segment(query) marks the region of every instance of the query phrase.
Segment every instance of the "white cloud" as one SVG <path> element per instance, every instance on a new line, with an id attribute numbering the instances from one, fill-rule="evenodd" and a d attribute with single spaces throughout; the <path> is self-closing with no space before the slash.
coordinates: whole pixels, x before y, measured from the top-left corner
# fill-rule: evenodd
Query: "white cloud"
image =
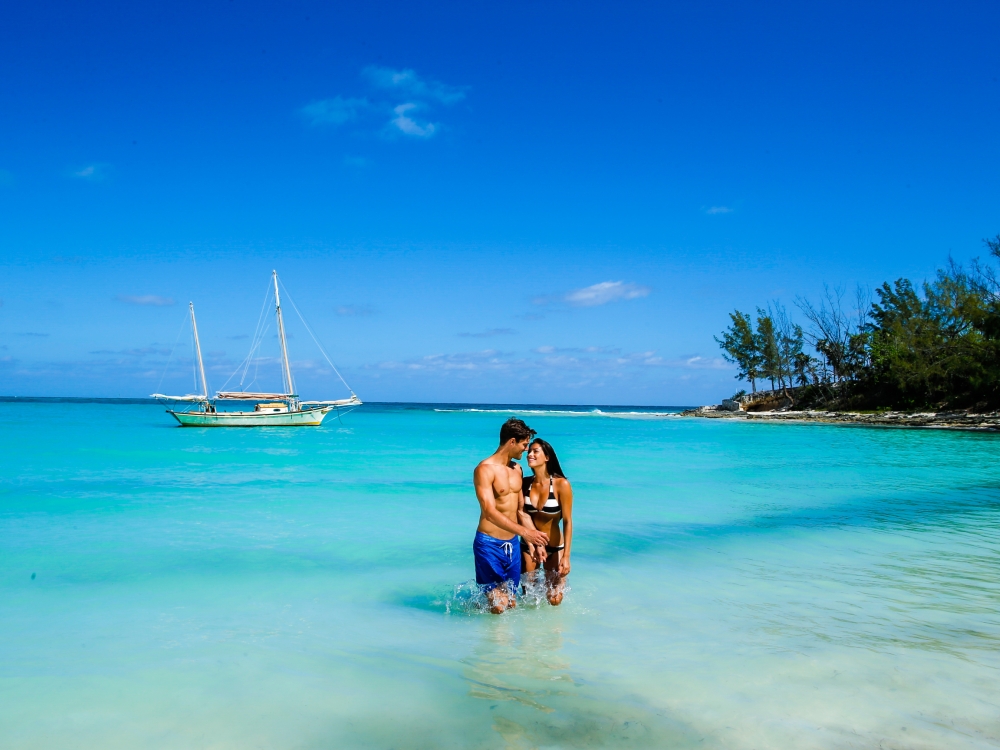
<path id="1" fill-rule="evenodd" d="M 419 105 L 415 103 L 411 102 L 398 105 L 392 109 L 396 113 L 396 117 L 391 120 L 391 125 L 395 126 L 399 131 L 406 135 L 423 138 L 430 138 L 436 131 L 437 127 L 434 123 L 426 122 L 422 124 L 410 117 L 407 113 L 419 109 Z"/>
<path id="2" fill-rule="evenodd" d="M 402 134 L 413 138 L 426 139 L 436 134 L 441 124 L 414 116 L 418 112 L 430 111 L 436 106 L 450 106 L 465 98 L 467 87 L 453 86 L 431 79 L 421 78 L 413 69 L 396 69 L 371 65 L 362 70 L 362 76 L 374 90 L 371 99 L 336 96 L 311 102 L 300 109 L 299 113 L 312 125 L 338 125 L 360 118 L 366 113 L 386 112 L 392 114 L 383 132 L 387 134 Z M 347 157 L 344 162 L 350 166 L 364 166 L 359 157 Z"/>
<path id="3" fill-rule="evenodd" d="M 175 299 L 156 295 L 117 295 L 116 300 L 124 303 L 143 306 L 171 306 L 175 304 Z"/>
<path id="4" fill-rule="evenodd" d="M 366 98 L 345 98 L 336 96 L 328 99 L 314 101 L 300 109 L 300 113 L 313 125 L 339 125 L 356 118 L 359 112 L 370 105 Z"/>
<path id="5" fill-rule="evenodd" d="M 461 378 L 487 372 L 506 372 L 518 379 L 541 377 L 550 378 L 559 373 L 575 372 L 588 377 L 618 377 L 633 373 L 669 370 L 682 371 L 713 369 L 728 369 L 729 365 L 719 358 L 709 358 L 693 355 L 676 358 L 663 358 L 654 351 L 624 352 L 615 347 L 569 347 L 539 346 L 526 355 L 489 349 L 483 351 L 428 355 L 400 361 L 385 361 L 363 367 L 370 371 L 390 370 L 413 373 L 452 373 Z"/>
<path id="6" fill-rule="evenodd" d="M 724 206 L 713 206 L 705 209 L 705 213 L 709 215 L 726 214 L 733 212 L 734 209 Z"/>
<path id="7" fill-rule="evenodd" d="M 78 179 L 94 182 L 100 182 L 107 178 L 109 170 L 109 166 L 101 163 L 94 163 L 72 171 L 71 176 Z"/>
<path id="8" fill-rule="evenodd" d="M 429 99 L 448 105 L 456 103 L 464 98 L 467 87 L 452 86 L 435 80 L 420 78 L 414 70 L 410 69 L 397 70 L 390 68 L 375 66 L 370 66 L 363 69 L 363 74 L 370 82 L 375 87 L 397 92 L 408 98 L 419 99 Z"/>
<path id="9" fill-rule="evenodd" d="M 544 346 L 540 346 L 532 350 L 534 353 L 545 354 L 549 354 L 558 353 L 563 354 L 567 353 L 580 354 L 620 354 L 620 348 L 613 348 L 593 346 L 583 347 L 556 347 L 549 345 Z"/>
<path id="10" fill-rule="evenodd" d="M 386 361 L 378 363 L 374 368 L 383 369 L 419 371 L 466 371 L 489 370 L 508 370 L 520 360 L 511 360 L 509 354 L 504 354 L 492 349 L 488 349 L 477 352 L 471 352 L 452 354 L 434 354 L 402 361 Z"/>
<path id="11" fill-rule="evenodd" d="M 719 357 L 704 357 L 697 355 L 692 356 L 686 356 L 675 359 L 665 360 L 661 360 L 662 364 L 668 367 L 686 369 L 732 369 L 732 366 Z"/>
<path id="12" fill-rule="evenodd" d="M 648 296 L 651 291 L 650 287 L 619 281 L 605 281 L 566 294 L 564 300 L 572 305 L 586 307 L 603 305 L 614 301 L 635 299 Z"/>

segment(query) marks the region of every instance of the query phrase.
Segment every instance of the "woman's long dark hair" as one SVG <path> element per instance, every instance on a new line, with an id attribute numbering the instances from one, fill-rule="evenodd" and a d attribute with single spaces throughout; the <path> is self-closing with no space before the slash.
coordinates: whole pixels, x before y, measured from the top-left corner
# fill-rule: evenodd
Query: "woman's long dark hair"
<path id="1" fill-rule="evenodd" d="M 532 441 L 531 445 L 539 445 L 546 457 L 546 467 L 548 474 L 552 477 L 566 478 L 555 452 L 552 446 L 547 441 L 537 438 Z"/>

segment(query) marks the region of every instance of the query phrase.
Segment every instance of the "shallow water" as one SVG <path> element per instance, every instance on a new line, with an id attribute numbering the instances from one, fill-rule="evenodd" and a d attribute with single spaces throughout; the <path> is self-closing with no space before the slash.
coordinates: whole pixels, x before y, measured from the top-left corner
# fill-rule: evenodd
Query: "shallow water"
<path id="1" fill-rule="evenodd" d="M 369 405 L 317 429 L 196 430 L 175 428 L 160 407 L 144 405 L 0 403 L 0 748 L 642 747 L 791 748 L 980 748 L 1000 746 L 1000 436 L 974 433 L 752 423 L 534 409 L 524 418 L 555 446 L 576 490 L 576 529 L 571 590 L 560 608 L 528 602 L 501 617 L 469 613 L 461 585 L 472 577 L 471 543 L 478 515 L 470 472 L 491 449 L 506 411 Z"/>

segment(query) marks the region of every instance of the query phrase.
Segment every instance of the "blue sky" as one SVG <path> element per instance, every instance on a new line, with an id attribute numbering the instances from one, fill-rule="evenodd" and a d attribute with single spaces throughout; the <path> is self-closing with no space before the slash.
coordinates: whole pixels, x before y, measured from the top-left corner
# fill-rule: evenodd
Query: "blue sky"
<path id="1" fill-rule="evenodd" d="M 137 396 L 158 388 L 190 391 L 190 338 L 182 329 L 188 300 L 194 300 L 212 388 L 220 387 L 245 354 L 273 267 L 355 391 L 366 400 L 643 404 L 688 404 L 714 401 L 739 387 L 713 340 L 732 310 L 816 295 L 825 283 L 853 288 L 903 276 L 924 280 L 952 256 L 962 262 L 983 253 L 981 238 L 1000 232 L 1000 47 L 997 3 L 437 3 L 225 3 L 7 3 L 0 19 L 0 394 Z M 343 391 L 292 314 L 290 348 L 302 395 L 333 398 Z M 258 385 L 277 385 L 278 369 L 264 362 Z"/>

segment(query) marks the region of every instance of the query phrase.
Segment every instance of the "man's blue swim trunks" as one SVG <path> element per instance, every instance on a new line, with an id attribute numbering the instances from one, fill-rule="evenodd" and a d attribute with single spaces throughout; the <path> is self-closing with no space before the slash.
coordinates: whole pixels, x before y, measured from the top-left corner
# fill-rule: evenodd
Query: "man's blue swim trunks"
<path id="1" fill-rule="evenodd" d="M 521 556 L 518 536 L 508 540 L 498 539 L 478 531 L 473 544 L 476 576 L 476 582 L 488 590 L 500 584 L 506 584 L 509 589 L 515 590 L 520 581 L 521 565 Z"/>

